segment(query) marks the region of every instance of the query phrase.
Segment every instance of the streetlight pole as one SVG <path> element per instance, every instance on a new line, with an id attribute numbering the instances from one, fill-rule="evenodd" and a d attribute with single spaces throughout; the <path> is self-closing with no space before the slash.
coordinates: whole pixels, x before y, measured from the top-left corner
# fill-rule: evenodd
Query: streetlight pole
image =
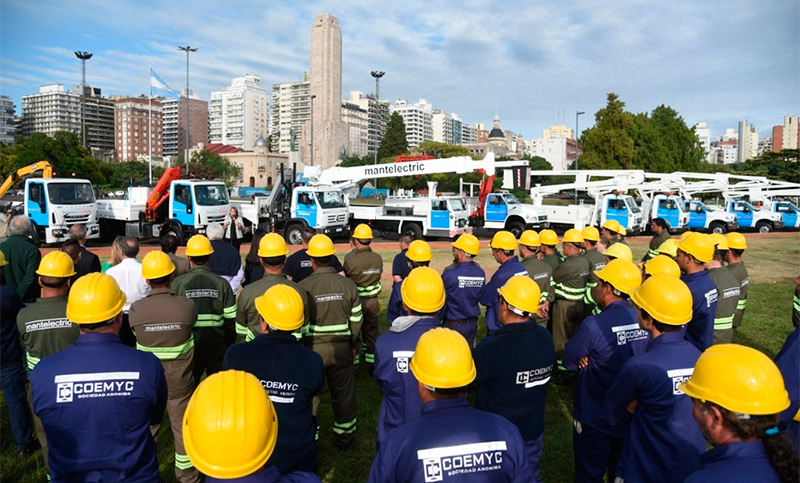
<path id="1" fill-rule="evenodd" d="M 381 112 L 380 112 L 379 89 L 379 82 L 380 78 L 384 76 L 386 72 L 377 70 L 371 71 L 371 75 L 375 80 L 375 104 L 377 113 L 376 118 L 380 117 Z M 374 165 L 377 165 L 378 151 L 380 141 L 379 138 L 375 144 L 374 151 Z M 376 123 L 374 128 L 376 139 L 378 134 L 378 129 L 379 123 Z M 376 191 L 378 187 L 377 176 L 374 181 L 374 187 Z"/>
<path id="2" fill-rule="evenodd" d="M 314 104 L 314 100 L 317 96 L 312 94 L 310 97 L 310 165 L 313 166 L 314 164 Z"/>
<path id="3" fill-rule="evenodd" d="M 81 114 L 82 145 L 86 148 L 86 141 L 85 118 L 84 109 L 85 99 L 86 71 L 85 69 L 86 61 L 92 58 L 93 54 L 83 51 L 75 51 L 75 56 L 81 60 L 82 70 L 81 95 L 81 107 L 80 105 Z"/>
<path id="4" fill-rule="evenodd" d="M 578 143 L 579 139 L 579 116 L 586 113 L 583 111 L 576 111 L 575 146 L 575 170 L 577 171 L 579 167 L 579 160 L 578 162 L 579 154 L 579 147 Z M 575 203 L 578 204 L 578 193 L 576 188 L 575 195 Z"/>
<path id="5" fill-rule="evenodd" d="M 189 56 L 190 52 L 195 52 L 199 49 L 188 46 L 178 46 L 179 50 L 186 52 L 186 81 L 185 104 L 185 121 L 186 143 L 186 152 L 185 157 L 186 175 L 189 176 L 189 158 L 190 140 L 189 107 Z"/>

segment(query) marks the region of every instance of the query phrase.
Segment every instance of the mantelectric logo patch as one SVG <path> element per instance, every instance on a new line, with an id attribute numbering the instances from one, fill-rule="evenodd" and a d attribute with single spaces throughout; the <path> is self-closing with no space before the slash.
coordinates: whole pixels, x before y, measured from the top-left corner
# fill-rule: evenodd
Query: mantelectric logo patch
<path id="1" fill-rule="evenodd" d="M 499 470 L 503 460 L 503 455 L 507 448 L 506 441 L 492 441 L 445 447 L 426 449 L 417 451 L 418 460 L 422 461 L 425 483 L 443 481 L 444 477 L 481 472 Z"/>

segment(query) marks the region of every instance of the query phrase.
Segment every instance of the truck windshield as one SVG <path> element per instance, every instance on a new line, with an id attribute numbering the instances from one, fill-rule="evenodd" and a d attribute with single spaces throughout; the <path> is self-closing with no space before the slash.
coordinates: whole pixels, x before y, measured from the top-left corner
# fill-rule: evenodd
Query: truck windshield
<path id="1" fill-rule="evenodd" d="M 464 200 L 457 198 L 455 199 L 449 199 L 449 201 L 452 211 L 462 211 L 466 210 L 466 206 Z"/>
<path id="2" fill-rule="evenodd" d="M 57 204 L 83 204 L 94 203 L 95 199 L 91 184 L 87 182 L 75 182 L 73 183 L 50 183 L 48 186 L 48 195 L 50 203 Z"/>
<path id="3" fill-rule="evenodd" d="M 330 191 L 326 191 L 318 192 L 317 195 L 320 206 L 325 209 L 330 208 L 337 208 L 346 207 L 343 194 L 341 191 L 333 190 Z"/>
<path id="4" fill-rule="evenodd" d="M 632 198 L 629 197 L 624 199 L 628 208 L 631 213 L 636 214 L 641 212 L 641 211 L 639 207 Z"/>
<path id="5" fill-rule="evenodd" d="M 508 205 L 519 204 L 519 202 L 516 197 L 513 194 L 509 193 L 504 193 L 503 196 L 505 200 Z"/>
<path id="6" fill-rule="evenodd" d="M 195 186 L 195 198 L 198 205 L 207 206 L 227 205 L 229 202 L 228 194 L 226 186 L 222 184 L 216 185 L 199 185 Z"/>

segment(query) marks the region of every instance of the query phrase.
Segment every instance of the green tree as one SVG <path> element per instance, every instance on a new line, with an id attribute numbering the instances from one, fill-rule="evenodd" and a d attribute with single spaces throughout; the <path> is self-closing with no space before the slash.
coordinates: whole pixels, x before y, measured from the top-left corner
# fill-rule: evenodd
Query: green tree
<path id="1" fill-rule="evenodd" d="M 398 113 L 393 112 L 387 124 L 386 130 L 380 144 L 378 151 L 378 157 L 382 162 L 387 162 L 386 158 L 392 158 L 398 155 L 404 154 L 408 152 L 408 145 L 406 135 L 406 131 L 403 119 Z"/>
<path id="2" fill-rule="evenodd" d="M 108 188 L 113 189 L 121 189 L 130 186 L 148 185 L 149 181 L 149 168 L 148 163 L 136 161 L 128 161 L 117 163 L 102 163 L 111 170 L 108 179 Z M 153 183 L 155 184 L 164 172 L 164 168 L 157 166 L 153 166 Z"/>
<path id="3" fill-rule="evenodd" d="M 632 134 L 636 151 L 635 164 L 638 168 L 653 172 L 694 171 L 702 169 L 705 155 L 693 127 L 688 127 L 680 115 L 672 108 L 661 104 L 653 110 L 651 114 L 638 114 L 634 116 L 634 127 Z"/>
<path id="4" fill-rule="evenodd" d="M 465 147 L 460 145 L 430 141 L 423 141 L 419 146 L 412 149 L 412 153 L 432 156 L 436 158 L 445 158 L 461 156 L 469 156 L 469 150 Z"/>
<path id="5" fill-rule="evenodd" d="M 230 187 L 233 181 L 240 174 L 240 168 L 232 163 L 226 158 L 216 153 L 203 149 L 192 154 L 191 161 L 189 167 L 190 172 L 195 178 L 212 179 L 221 179 Z"/>
<path id="6" fill-rule="evenodd" d="M 754 158 L 742 163 L 736 163 L 725 166 L 726 170 L 734 174 L 752 176 L 764 176 L 769 178 L 792 182 L 796 183 L 800 183 L 800 150 L 796 149 L 785 149 L 779 152 L 764 152 L 761 156 Z"/>
<path id="7" fill-rule="evenodd" d="M 580 167 L 586 169 L 630 169 L 635 167 L 634 160 L 636 152 L 631 134 L 634 127 L 633 115 L 624 110 L 625 103 L 621 101 L 615 93 L 609 93 L 607 97 L 607 106 L 596 113 L 595 117 L 596 125 L 584 131 L 582 135 L 583 154 L 580 158 Z"/>
<path id="8" fill-rule="evenodd" d="M 28 165 L 41 160 L 47 160 L 53 166 L 54 176 L 85 178 L 99 185 L 106 181 L 106 176 L 99 160 L 93 157 L 87 148 L 83 147 L 75 133 L 60 130 L 50 137 L 43 133 L 35 133 L 28 137 L 18 137 L 13 147 L 16 158 L 17 168 Z"/>

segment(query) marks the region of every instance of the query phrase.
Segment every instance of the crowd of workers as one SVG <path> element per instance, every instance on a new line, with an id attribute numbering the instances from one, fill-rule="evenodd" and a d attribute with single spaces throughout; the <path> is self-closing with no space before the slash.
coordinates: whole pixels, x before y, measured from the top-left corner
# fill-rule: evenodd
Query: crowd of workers
<path id="1" fill-rule="evenodd" d="M 794 300 L 794 329 L 774 362 L 756 349 L 730 343 L 746 309 L 748 277 L 742 257 L 748 245 L 742 234 L 712 235 L 689 233 L 672 239 L 662 219 L 653 220 L 650 249 L 637 265 L 618 223 L 568 230 L 560 240 L 553 230 L 496 233 L 488 246 L 499 268 L 489 278 L 475 261 L 482 244 L 469 233 L 452 242 L 452 263 L 440 273 L 430 267 L 434 255 L 428 243 L 403 236 L 392 266 L 392 291 L 387 308 L 388 332 L 378 334 L 383 257 L 371 250 L 372 232 L 368 225 L 357 225 L 350 236 L 351 251 L 339 262 L 332 239 L 309 230 L 303 233 L 303 248 L 290 256 L 285 240 L 276 233 L 257 234 L 243 266 L 238 250 L 224 240 L 222 224 L 187 240 L 185 259 L 175 254 L 177 241 L 166 236 L 161 251 L 150 251 L 138 262 L 139 241 L 125 236 L 115 241 L 114 265 L 105 270 L 97 256 L 85 248 L 86 230 L 78 224 L 70 229 L 71 241 L 43 256 L 31 240 L 31 221 L 20 215 L 9 222 L 9 237 L 0 244 L 0 319 L 2 323 L 2 385 L 19 456 L 41 449 L 51 481 L 159 481 L 156 434 L 166 411 L 175 442 L 175 477 L 180 481 L 316 481 L 321 391 L 327 384 L 334 417 L 331 427 L 339 450 L 352 446 L 358 429 L 355 366 L 364 366 L 383 392 L 370 482 L 539 481 L 548 384 L 574 385 L 573 440 L 575 481 L 797 481 L 800 440 L 800 276 Z M 477 341 L 480 306 L 485 307 L 486 337 Z M 474 390 L 474 408 L 467 401 Z"/>

